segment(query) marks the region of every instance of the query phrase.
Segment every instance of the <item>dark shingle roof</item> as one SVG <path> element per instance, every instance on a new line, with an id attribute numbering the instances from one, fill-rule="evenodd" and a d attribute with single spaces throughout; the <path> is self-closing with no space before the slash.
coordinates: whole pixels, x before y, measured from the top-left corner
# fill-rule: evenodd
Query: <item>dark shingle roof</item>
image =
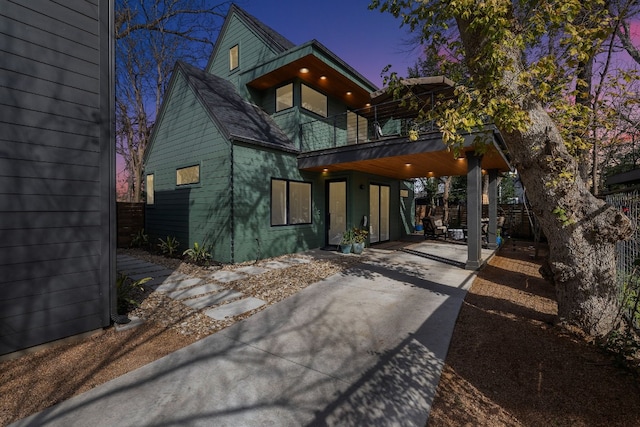
<path id="1" fill-rule="evenodd" d="M 184 74 L 189 84 L 206 107 L 220 128 L 229 139 L 253 143 L 269 147 L 282 149 L 288 151 L 298 151 L 294 145 L 270 116 L 257 106 L 246 101 L 238 94 L 233 84 L 217 76 L 208 73 L 184 62 L 179 61 L 177 66 Z"/>
<path id="2" fill-rule="evenodd" d="M 244 18 L 251 27 L 265 39 L 271 47 L 280 53 L 284 52 L 296 46 L 290 41 L 279 33 L 268 26 L 233 3 L 230 8 L 229 15 L 233 11 Z"/>

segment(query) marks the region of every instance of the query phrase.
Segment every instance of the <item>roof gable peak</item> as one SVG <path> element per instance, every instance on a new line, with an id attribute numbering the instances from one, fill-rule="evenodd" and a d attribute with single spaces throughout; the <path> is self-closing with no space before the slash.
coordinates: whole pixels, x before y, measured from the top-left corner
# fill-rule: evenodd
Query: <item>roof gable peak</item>
<path id="1" fill-rule="evenodd" d="M 234 13 L 240 17 L 248 25 L 271 47 L 278 52 L 284 52 L 296 46 L 295 44 L 279 33 L 261 21 L 238 6 L 233 2 L 230 7 L 227 19 L 229 19 Z"/>

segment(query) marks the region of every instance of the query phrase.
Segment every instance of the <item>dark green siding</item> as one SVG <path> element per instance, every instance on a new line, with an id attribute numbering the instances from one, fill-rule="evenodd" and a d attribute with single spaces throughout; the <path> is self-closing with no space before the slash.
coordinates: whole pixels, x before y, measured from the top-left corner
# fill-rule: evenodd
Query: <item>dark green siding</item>
<path id="1" fill-rule="evenodd" d="M 317 174 L 306 174 L 298 170 L 296 155 L 236 144 L 234 148 L 234 222 L 235 236 L 234 245 L 236 262 L 293 253 L 322 246 L 323 242 L 322 203 L 323 192 L 320 191 L 321 183 L 317 178 Z M 279 226 L 271 226 L 271 178 L 312 182 L 312 224 Z"/>
<path id="2" fill-rule="evenodd" d="M 216 260 L 223 262 L 231 262 L 230 241 L 230 174 L 230 145 L 222 135 L 181 74 L 175 78 L 155 134 L 152 148 L 146 162 L 145 174 L 154 174 L 155 204 L 147 207 L 146 220 L 147 231 L 155 244 L 159 238 L 170 236 L 179 239 L 182 250 L 192 246 L 194 242 L 211 246 Z M 182 186 L 176 186 L 176 169 L 200 164 L 200 183 Z"/>
<path id="3" fill-rule="evenodd" d="M 275 56 L 274 50 L 267 45 L 258 35 L 253 32 L 235 15 L 227 22 L 226 27 L 220 35 L 222 38 L 217 41 L 215 50 L 212 58 L 206 71 L 231 81 L 237 88 L 240 94 L 245 97 L 250 97 L 244 82 L 241 82 L 241 73 Z M 234 70 L 229 70 L 229 51 L 234 45 L 239 45 L 239 67 Z"/>

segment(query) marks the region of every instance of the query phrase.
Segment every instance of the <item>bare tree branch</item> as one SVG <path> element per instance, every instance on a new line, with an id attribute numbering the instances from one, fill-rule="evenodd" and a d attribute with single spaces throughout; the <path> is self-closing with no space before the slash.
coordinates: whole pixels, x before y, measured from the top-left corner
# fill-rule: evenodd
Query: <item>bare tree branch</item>
<path id="1" fill-rule="evenodd" d="M 209 0 L 116 0 L 115 35 L 117 45 L 116 50 L 116 153 L 123 158 L 129 178 L 130 187 L 128 193 L 132 201 L 141 201 L 143 192 L 143 169 L 144 155 L 176 60 L 184 60 L 203 67 L 209 56 L 230 2 L 224 1 L 213 6 Z"/>

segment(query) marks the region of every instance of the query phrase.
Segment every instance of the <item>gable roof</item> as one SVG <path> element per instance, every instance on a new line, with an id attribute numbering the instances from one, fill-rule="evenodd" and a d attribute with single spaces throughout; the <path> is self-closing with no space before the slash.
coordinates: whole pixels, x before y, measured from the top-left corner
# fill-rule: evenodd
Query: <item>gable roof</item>
<path id="1" fill-rule="evenodd" d="M 242 9 L 235 4 L 231 4 L 228 15 L 230 16 L 235 13 L 244 19 L 248 25 L 266 41 L 268 45 L 279 53 L 286 51 L 294 47 L 295 44 L 270 27 L 266 25 L 259 20 Z"/>
<path id="2" fill-rule="evenodd" d="M 208 73 L 184 62 L 178 60 L 175 71 L 180 70 L 184 75 L 189 85 L 208 111 L 222 132 L 231 140 L 250 143 L 267 147 L 293 152 L 299 151 L 287 136 L 278 126 L 272 118 L 259 107 L 244 100 L 237 92 L 233 84 L 217 76 Z"/>

